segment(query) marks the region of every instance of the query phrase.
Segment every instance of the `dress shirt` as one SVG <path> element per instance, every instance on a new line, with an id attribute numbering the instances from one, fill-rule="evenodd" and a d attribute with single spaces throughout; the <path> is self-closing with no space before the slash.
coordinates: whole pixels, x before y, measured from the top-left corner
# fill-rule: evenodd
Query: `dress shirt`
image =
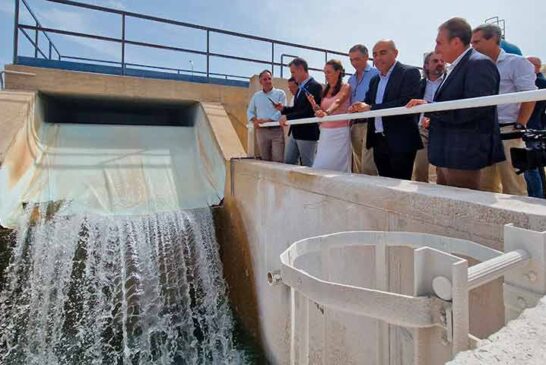
<path id="1" fill-rule="evenodd" d="M 374 67 L 367 65 L 360 80 L 357 80 L 357 76 L 356 72 L 349 78 L 348 82 L 351 87 L 351 92 L 350 103 L 351 105 L 356 102 L 360 102 L 364 101 L 367 92 L 369 88 L 370 80 L 380 72 Z"/>
<path id="2" fill-rule="evenodd" d="M 378 84 L 377 95 L 376 93 L 375 104 L 379 104 L 383 103 L 383 99 L 389 79 L 396 64 L 396 61 L 391 67 L 385 76 L 379 73 L 379 77 L 380 79 Z M 375 122 L 375 133 L 383 133 L 384 131 L 382 117 L 375 117 L 374 124 Z"/>
<path id="3" fill-rule="evenodd" d="M 281 112 L 276 109 L 272 102 L 286 104 L 286 96 L 283 90 L 274 88 L 267 93 L 262 90 L 255 93 L 252 97 L 248 106 L 247 112 L 247 116 L 249 123 L 253 118 L 262 119 L 270 119 L 275 122 L 279 120 L 281 116 Z"/>
<path id="4" fill-rule="evenodd" d="M 521 56 L 507 53 L 501 49 L 496 64 L 501 77 L 500 82 L 499 94 L 534 90 L 538 89 L 535 84 L 536 76 L 533 65 L 525 58 Z M 508 124 L 516 122 L 519 115 L 521 103 L 497 105 L 499 124 Z"/>

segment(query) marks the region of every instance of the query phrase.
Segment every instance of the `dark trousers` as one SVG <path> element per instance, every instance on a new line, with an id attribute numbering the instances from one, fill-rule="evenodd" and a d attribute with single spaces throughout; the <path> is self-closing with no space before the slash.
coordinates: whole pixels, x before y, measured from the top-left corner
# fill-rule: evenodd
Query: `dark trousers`
<path id="1" fill-rule="evenodd" d="M 379 176 L 410 180 L 411 180 L 416 153 L 418 151 L 414 151 L 397 153 L 390 151 L 385 136 L 381 133 L 377 133 L 374 138 L 375 142 L 373 148 L 375 165 L 376 164 Z"/>

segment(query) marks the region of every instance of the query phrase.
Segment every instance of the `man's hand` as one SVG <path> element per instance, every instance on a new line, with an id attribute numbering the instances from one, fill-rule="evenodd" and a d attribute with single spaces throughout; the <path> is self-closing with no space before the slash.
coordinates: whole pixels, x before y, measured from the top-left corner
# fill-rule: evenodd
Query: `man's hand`
<path id="1" fill-rule="evenodd" d="M 260 123 L 260 119 L 256 118 L 255 117 L 252 121 L 254 128 L 258 128 L 258 127 Z"/>
<path id="2" fill-rule="evenodd" d="M 321 118 L 327 116 L 327 113 L 324 111 L 320 109 L 316 111 L 315 114 L 316 117 Z"/>
<path id="3" fill-rule="evenodd" d="M 367 104 L 363 102 L 358 102 L 353 104 L 348 108 L 349 113 L 353 113 L 369 111 L 371 107 Z"/>
<path id="4" fill-rule="evenodd" d="M 283 104 L 279 102 L 280 103 L 274 103 L 274 105 L 275 109 L 282 112 L 282 111 L 284 107 L 284 105 Z"/>
<path id="5" fill-rule="evenodd" d="M 428 129 L 430 125 L 430 119 L 427 117 L 423 117 L 420 121 L 421 128 L 422 126 L 424 129 Z"/>
<path id="6" fill-rule="evenodd" d="M 306 93 L 306 96 L 314 111 L 320 108 L 318 104 L 317 104 L 313 95 L 309 93 Z"/>
<path id="7" fill-rule="evenodd" d="M 406 105 L 405 107 L 407 108 L 411 108 L 420 105 L 427 104 L 427 101 L 422 99 L 411 99 Z"/>
<path id="8" fill-rule="evenodd" d="M 288 126 L 287 121 L 287 119 L 285 115 L 282 115 L 280 119 L 279 120 L 279 125 L 282 127 Z"/>

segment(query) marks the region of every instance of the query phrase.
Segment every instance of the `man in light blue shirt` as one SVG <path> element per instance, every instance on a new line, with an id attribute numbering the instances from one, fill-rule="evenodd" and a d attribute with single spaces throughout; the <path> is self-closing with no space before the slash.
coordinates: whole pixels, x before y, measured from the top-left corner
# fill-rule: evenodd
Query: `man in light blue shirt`
<path id="1" fill-rule="evenodd" d="M 253 123 L 256 130 L 256 135 L 259 149 L 262 160 L 280 162 L 284 162 L 284 133 L 280 126 L 270 127 L 259 127 L 260 124 L 271 122 L 278 122 L 281 117 L 281 112 L 275 108 L 275 104 L 286 105 L 286 96 L 283 90 L 273 88 L 271 71 L 265 70 L 259 74 L 259 81 L 262 89 L 254 94 L 250 101 L 247 111 L 247 115 L 248 121 Z"/>
<path id="2" fill-rule="evenodd" d="M 528 60 L 521 56 L 507 53 L 500 47 L 502 30 L 495 24 L 485 24 L 474 29 L 471 42 L 474 49 L 490 58 L 497 66 L 500 76 L 499 94 L 536 90 L 534 67 Z M 523 175 L 517 175 L 512 166 L 510 148 L 525 148 L 523 141 L 519 139 L 503 140 L 504 151 L 506 156 L 506 160 L 485 168 L 482 173 L 482 190 L 515 195 L 527 195 L 527 186 Z M 534 110 L 535 102 L 524 102 L 526 103 L 498 105 L 497 110 L 501 133 L 511 132 L 515 129 L 521 129 L 525 127 Z"/>
<path id="3" fill-rule="evenodd" d="M 378 74 L 378 70 L 368 64 L 369 54 L 367 47 L 361 44 L 357 44 L 349 49 L 349 57 L 352 65 L 355 69 L 355 73 L 349 78 L 348 82 L 351 87 L 350 106 L 355 103 L 364 101 L 371 79 Z M 377 175 L 377 170 L 373 158 L 373 149 L 369 149 L 364 148 L 364 142 L 366 138 L 367 131 L 366 120 L 356 120 L 351 127 L 351 139 L 353 155 L 353 173 L 363 173 L 369 175 Z"/>

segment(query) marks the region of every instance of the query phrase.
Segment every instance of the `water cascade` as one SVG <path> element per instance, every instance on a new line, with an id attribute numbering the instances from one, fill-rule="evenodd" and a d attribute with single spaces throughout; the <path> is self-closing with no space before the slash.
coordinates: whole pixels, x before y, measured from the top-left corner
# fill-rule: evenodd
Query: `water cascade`
<path id="1" fill-rule="evenodd" d="M 62 215 L 62 207 L 55 215 L 41 214 L 41 208 L 28 208 L 18 228 L 3 289 L 0 294 L 0 362 L 6 364 L 89 364 L 152 363 L 157 364 L 240 363 L 242 359 L 232 340 L 233 322 L 228 303 L 211 213 L 208 208 L 138 216 Z"/>

